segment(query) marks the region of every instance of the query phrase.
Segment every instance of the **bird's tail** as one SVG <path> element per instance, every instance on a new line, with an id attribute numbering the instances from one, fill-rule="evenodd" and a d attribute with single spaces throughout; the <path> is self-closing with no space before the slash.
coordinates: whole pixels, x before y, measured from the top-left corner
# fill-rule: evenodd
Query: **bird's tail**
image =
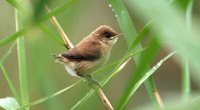
<path id="1" fill-rule="evenodd" d="M 67 63 L 68 61 L 69 60 L 64 57 L 63 56 L 62 54 L 54 54 L 52 55 L 55 60 L 55 62 L 62 63 Z"/>

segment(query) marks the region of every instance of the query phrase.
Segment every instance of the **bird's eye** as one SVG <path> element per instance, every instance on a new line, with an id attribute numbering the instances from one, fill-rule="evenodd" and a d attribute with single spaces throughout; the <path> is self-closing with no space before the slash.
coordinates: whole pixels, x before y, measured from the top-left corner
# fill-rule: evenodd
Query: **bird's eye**
<path id="1" fill-rule="evenodd" d="M 111 38 L 112 36 L 112 34 L 107 32 L 104 33 L 104 34 L 106 38 Z"/>

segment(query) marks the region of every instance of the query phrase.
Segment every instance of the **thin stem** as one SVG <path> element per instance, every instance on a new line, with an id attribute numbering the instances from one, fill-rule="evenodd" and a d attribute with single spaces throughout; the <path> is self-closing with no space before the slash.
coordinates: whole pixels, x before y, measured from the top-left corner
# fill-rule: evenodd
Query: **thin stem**
<path id="1" fill-rule="evenodd" d="M 164 109 L 164 105 L 161 97 L 160 96 L 155 84 L 152 76 L 150 76 L 144 83 L 146 88 L 149 95 L 151 99 L 152 99 L 155 106 L 160 108 L 162 110 Z M 152 89 L 149 89 L 149 87 L 152 87 Z M 154 94 L 152 95 L 149 94 Z"/>
<path id="2" fill-rule="evenodd" d="M 183 71 L 182 76 L 182 96 L 185 101 L 187 101 L 188 97 L 189 99 L 190 89 L 190 76 L 189 67 L 189 63 L 187 58 L 183 58 L 183 61 L 182 66 L 183 64 L 182 69 L 182 73 Z"/>
<path id="3" fill-rule="evenodd" d="M 7 82 L 12 93 L 18 102 L 20 106 L 21 105 L 21 101 L 19 95 L 16 90 L 12 82 L 12 81 L 8 75 L 8 74 L 2 63 L 3 63 L 4 60 L 11 54 L 12 50 L 16 44 L 17 43 L 13 43 L 6 53 L 4 55 L 0 60 L 0 67 L 3 74 Z"/>
<path id="4" fill-rule="evenodd" d="M 107 110 L 114 110 L 114 109 L 110 102 L 104 93 L 99 84 L 95 83 L 92 77 L 92 79 L 90 78 L 85 78 L 88 80 L 89 84 L 89 85 L 95 92 L 97 94 L 101 100 L 101 101 L 106 109 Z"/>
<path id="5" fill-rule="evenodd" d="M 184 56 L 182 59 L 182 96 L 185 101 L 187 101 L 187 100 L 189 97 L 191 89 L 190 84 L 190 73 L 189 66 L 189 62 L 188 58 Z M 186 13 L 186 21 L 187 31 L 190 32 L 192 24 L 191 21 L 192 23 L 192 14 L 193 0 L 190 0 L 188 3 Z"/>
<path id="6" fill-rule="evenodd" d="M 60 35 L 64 42 L 66 48 L 69 49 L 73 48 L 74 47 L 72 43 L 69 39 L 67 35 L 66 34 L 57 20 L 53 15 L 50 19 L 50 20 L 52 24 L 53 26 L 54 24 L 54 26 Z M 46 5 L 45 4 L 45 8 L 49 14 L 51 11 L 51 9 Z"/>
<path id="7" fill-rule="evenodd" d="M 6 79 L 7 82 L 9 86 L 12 93 L 18 102 L 21 107 L 21 101 L 19 96 L 10 78 L 9 77 L 7 72 L 2 64 L 0 62 L 0 67 L 5 79 Z"/>
<path id="8" fill-rule="evenodd" d="M 6 58 L 11 54 L 12 50 L 16 45 L 16 43 L 13 43 L 7 51 L 0 60 L 0 63 L 3 63 Z"/>
<path id="9" fill-rule="evenodd" d="M 73 84 L 69 86 L 54 93 L 50 95 L 43 97 L 28 104 L 23 106 L 22 107 L 17 109 L 18 110 L 20 110 L 24 108 L 30 107 L 34 105 L 36 105 L 43 102 L 48 100 L 49 99 L 59 95 L 65 92 L 78 84 L 84 80 L 80 80 L 78 81 Z"/>
<path id="10" fill-rule="evenodd" d="M 162 100 L 157 90 L 155 91 L 154 92 L 154 96 L 156 97 L 157 103 L 158 103 L 161 110 L 165 109 L 164 108 L 164 105 Z"/>
<path id="11" fill-rule="evenodd" d="M 57 41 L 60 45 L 65 46 L 64 41 L 63 40 L 58 37 L 60 36 L 58 36 L 51 31 L 44 23 L 39 24 L 38 26 L 41 30 L 47 34 L 49 34 L 47 35 Z"/>
<path id="12" fill-rule="evenodd" d="M 20 93 L 22 104 L 23 105 L 27 105 L 29 102 L 29 97 L 28 82 L 27 75 L 26 64 L 27 66 L 26 62 L 26 58 L 25 45 L 25 41 L 23 36 L 22 36 L 18 38 L 17 37 L 17 42 L 18 58 L 19 72 L 20 88 Z M 21 14 L 17 9 L 16 11 L 16 31 L 17 31 L 23 27 L 22 22 L 22 18 Z M 29 110 L 29 108 L 26 108 L 26 110 Z"/>

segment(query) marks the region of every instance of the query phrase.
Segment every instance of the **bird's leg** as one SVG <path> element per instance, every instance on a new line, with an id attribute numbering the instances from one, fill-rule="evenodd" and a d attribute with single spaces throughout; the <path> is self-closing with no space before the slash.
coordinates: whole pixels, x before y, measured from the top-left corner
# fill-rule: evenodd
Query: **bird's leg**
<path id="1" fill-rule="evenodd" d="M 83 76 L 88 82 L 90 87 L 94 85 L 98 86 L 100 88 L 101 87 L 97 80 L 90 75 L 86 75 L 88 76 Z"/>

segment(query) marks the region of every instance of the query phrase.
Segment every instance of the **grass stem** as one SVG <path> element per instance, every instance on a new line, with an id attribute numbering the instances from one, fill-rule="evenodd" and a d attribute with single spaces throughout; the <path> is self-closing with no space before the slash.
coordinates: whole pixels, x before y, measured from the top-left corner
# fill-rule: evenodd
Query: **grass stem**
<path id="1" fill-rule="evenodd" d="M 25 44 L 25 40 L 23 36 L 17 38 L 17 45 L 18 57 L 19 73 L 20 89 L 20 95 L 22 103 L 22 105 L 25 105 L 29 103 L 29 94 L 28 83 L 26 65 L 27 67 L 26 61 L 26 57 Z M 22 17 L 23 17 L 21 13 L 17 10 L 16 11 L 15 15 L 16 23 L 16 31 L 20 30 L 23 26 Z M 26 108 L 26 110 L 29 110 L 29 108 Z"/>
<path id="2" fill-rule="evenodd" d="M 72 43 L 66 34 L 57 20 L 53 15 L 50 19 L 50 20 L 52 24 L 56 29 L 60 35 L 62 39 L 64 42 L 66 48 L 69 49 L 73 48 L 74 47 Z M 45 9 L 48 10 L 46 11 L 50 13 L 51 11 L 51 9 L 46 5 L 45 4 Z"/>

